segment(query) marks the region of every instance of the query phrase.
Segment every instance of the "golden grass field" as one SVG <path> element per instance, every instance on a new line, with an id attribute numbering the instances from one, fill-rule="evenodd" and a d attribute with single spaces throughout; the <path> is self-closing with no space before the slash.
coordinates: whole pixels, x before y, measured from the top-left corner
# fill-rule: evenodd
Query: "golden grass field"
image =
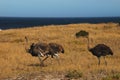
<path id="1" fill-rule="evenodd" d="M 106 23 L 96 24 L 89 24 L 85 23 L 83 24 L 79 24 L 59 25 L 54 25 L 39 27 L 26 28 L 18 29 L 12 29 L 0 31 L 0 79 L 8 78 L 9 77 L 13 77 L 22 74 L 26 74 L 38 72 L 51 73 L 61 73 L 66 74 L 67 71 L 76 70 L 80 71 L 83 75 L 83 79 L 91 80 L 89 79 L 92 77 L 96 77 L 96 80 L 101 79 L 103 78 L 98 78 L 102 76 L 102 77 L 110 75 L 117 73 L 120 73 L 120 26 L 117 24 L 113 23 L 109 23 L 105 24 Z M 59 65 L 55 59 L 50 58 L 45 61 L 46 67 L 40 67 L 39 65 L 40 63 L 38 58 L 37 57 L 33 57 L 25 51 L 25 40 L 24 38 L 26 35 L 29 39 L 29 43 L 28 48 L 31 43 L 36 42 L 34 43 L 41 42 L 47 42 L 45 43 L 54 42 L 63 45 L 65 52 L 64 54 L 60 54 L 59 58 L 61 64 Z M 84 30 L 89 32 L 90 36 L 90 38 L 94 41 L 90 43 L 92 48 L 93 47 L 99 43 L 103 43 L 109 46 L 112 50 L 114 54 L 113 56 L 107 56 L 106 59 L 108 64 L 107 67 L 104 63 L 104 59 L 102 57 L 101 60 L 101 64 L 99 67 L 97 58 L 90 53 L 87 49 L 87 42 L 86 38 L 77 38 L 75 37 L 75 33 L 81 31 L 79 30 Z"/>

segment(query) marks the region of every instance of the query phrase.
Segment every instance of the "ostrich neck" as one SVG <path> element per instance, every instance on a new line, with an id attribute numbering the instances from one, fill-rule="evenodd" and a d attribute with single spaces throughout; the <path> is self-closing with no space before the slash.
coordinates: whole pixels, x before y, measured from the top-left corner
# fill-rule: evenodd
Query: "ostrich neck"
<path id="1" fill-rule="evenodd" d="M 27 47 L 28 43 L 28 39 L 25 35 L 26 44 L 25 42 L 25 49 L 28 53 L 28 49 L 30 48 Z"/>
<path id="2" fill-rule="evenodd" d="M 90 44 L 89 37 L 87 37 L 88 42 L 87 45 L 88 50 L 91 51 Z"/>

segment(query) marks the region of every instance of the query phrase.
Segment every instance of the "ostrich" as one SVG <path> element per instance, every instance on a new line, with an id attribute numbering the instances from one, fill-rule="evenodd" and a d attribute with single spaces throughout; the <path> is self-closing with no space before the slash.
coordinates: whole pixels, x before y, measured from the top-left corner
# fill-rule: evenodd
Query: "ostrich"
<path id="1" fill-rule="evenodd" d="M 64 50 L 62 46 L 56 43 L 48 43 L 50 44 L 44 43 L 35 43 L 37 44 L 33 43 L 30 45 L 30 49 L 25 48 L 27 52 L 31 54 L 32 56 L 37 57 L 38 57 L 40 61 L 40 65 L 43 66 L 44 66 L 43 62 L 49 57 L 50 54 L 53 59 L 53 55 L 54 56 L 58 57 L 57 53 L 61 53 L 59 52 L 64 53 Z M 29 38 L 25 37 L 26 41 L 26 43 L 28 43 L 28 39 Z M 46 56 L 42 61 L 41 57 L 43 57 Z"/>
<path id="2" fill-rule="evenodd" d="M 88 43 L 88 49 L 92 54 L 98 58 L 98 65 L 100 65 L 100 57 L 103 56 L 105 61 L 106 66 L 107 64 L 107 63 L 105 59 L 105 56 L 109 55 L 113 55 L 113 52 L 112 51 L 107 45 L 103 44 L 97 44 L 95 47 L 91 48 L 90 49 L 89 42 L 89 37 L 87 37 Z"/>

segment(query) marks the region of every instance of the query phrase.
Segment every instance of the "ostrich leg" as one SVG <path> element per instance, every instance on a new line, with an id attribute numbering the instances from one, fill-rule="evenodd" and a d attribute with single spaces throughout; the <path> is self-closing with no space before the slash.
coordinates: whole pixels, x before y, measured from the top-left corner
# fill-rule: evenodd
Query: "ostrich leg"
<path id="1" fill-rule="evenodd" d="M 47 55 L 42 61 L 40 57 L 41 57 L 39 53 L 38 56 L 38 57 L 40 61 L 40 66 L 45 66 L 44 63 L 44 62 L 48 57 Z"/>
<path id="2" fill-rule="evenodd" d="M 60 65 L 60 63 L 59 59 L 58 54 L 54 54 L 54 56 L 55 56 L 57 60 L 59 65 Z"/>
<path id="3" fill-rule="evenodd" d="M 100 57 L 98 57 L 98 65 L 100 65 Z"/>
<path id="4" fill-rule="evenodd" d="M 48 57 L 47 55 L 42 61 L 42 64 Z"/>
<path id="5" fill-rule="evenodd" d="M 39 62 L 40 60 L 40 65 L 43 65 L 42 58 L 41 60 L 41 56 L 42 55 L 38 54 Z"/>
<path id="6" fill-rule="evenodd" d="M 105 64 L 107 67 L 107 62 L 105 58 L 105 55 L 104 57 Z"/>

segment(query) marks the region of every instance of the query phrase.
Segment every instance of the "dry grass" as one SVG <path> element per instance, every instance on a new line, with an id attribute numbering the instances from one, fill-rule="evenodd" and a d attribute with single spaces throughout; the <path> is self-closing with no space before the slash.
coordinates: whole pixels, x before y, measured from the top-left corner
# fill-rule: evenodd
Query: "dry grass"
<path id="1" fill-rule="evenodd" d="M 98 73 L 105 72 L 105 74 L 111 74 L 116 72 L 120 72 L 120 26 L 117 26 L 117 24 L 111 23 L 106 24 L 102 23 L 104 24 L 80 24 L 60 25 L 55 25 L 40 27 L 29 28 L 17 29 L 4 30 L 0 32 L 0 78 L 4 78 L 18 75 L 19 74 L 36 72 L 43 71 L 47 73 L 48 72 L 60 72 L 65 73 L 66 71 L 75 70 L 79 70 L 83 73 L 83 77 L 88 77 L 93 74 L 93 75 Z M 25 47 L 25 43 L 24 36 L 28 36 L 30 41 L 28 46 L 33 42 L 38 42 L 40 41 L 49 43 L 50 42 L 55 42 L 63 45 L 65 49 L 65 54 L 61 54 L 60 56 L 60 60 L 61 64 L 60 66 L 55 59 L 52 59 L 50 58 L 44 63 L 48 65 L 49 66 L 43 68 L 39 66 L 39 62 L 38 58 L 33 57 L 29 54 L 27 54 L 24 48 Z M 75 34 L 77 32 L 81 30 L 85 30 L 89 32 L 90 34 L 90 38 L 94 39 L 91 46 L 94 46 L 99 43 L 103 43 L 109 46 L 110 46 L 114 53 L 114 55 L 113 57 L 109 57 L 109 55 L 106 59 L 108 63 L 107 67 L 106 65 L 105 67 L 104 62 L 102 58 L 101 57 L 101 62 L 102 62 L 100 66 L 97 65 L 97 58 L 90 53 L 87 49 L 87 40 L 84 38 L 82 38 L 76 39 Z"/>

